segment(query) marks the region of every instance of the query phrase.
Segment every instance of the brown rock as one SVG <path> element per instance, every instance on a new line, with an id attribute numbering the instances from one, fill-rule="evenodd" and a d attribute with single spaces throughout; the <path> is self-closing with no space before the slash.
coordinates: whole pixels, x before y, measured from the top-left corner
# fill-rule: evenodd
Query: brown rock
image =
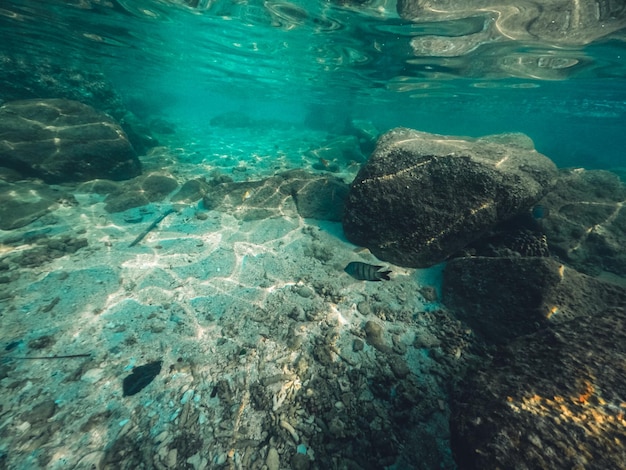
<path id="1" fill-rule="evenodd" d="M 0 107 L 0 158 L 1 166 L 17 171 L 24 177 L 37 177 L 48 183 L 58 183 L 76 181 L 83 181 L 99 178 L 118 180 L 132 178 L 140 173 L 140 163 L 124 131 L 112 118 L 80 102 L 61 99 L 41 99 L 9 102 Z"/>

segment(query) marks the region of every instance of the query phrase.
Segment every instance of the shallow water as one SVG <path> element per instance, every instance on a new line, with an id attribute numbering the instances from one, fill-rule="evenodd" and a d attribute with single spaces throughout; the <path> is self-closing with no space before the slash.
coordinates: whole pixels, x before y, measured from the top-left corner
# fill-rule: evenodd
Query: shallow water
<path id="1" fill-rule="evenodd" d="M 9 0 L 0 8 L 0 27 L 4 36 L 0 50 L 10 68 L 12 60 L 26 59 L 35 64 L 52 64 L 79 70 L 102 72 L 136 113 L 152 113 L 178 122 L 193 123 L 193 140 L 202 141 L 210 118 L 225 111 L 241 111 L 255 118 L 274 119 L 298 125 L 313 113 L 326 128 L 346 118 L 371 120 L 381 131 L 401 125 L 435 133 L 476 136 L 504 132 L 524 132 L 533 139 L 538 149 L 560 165 L 609 168 L 624 166 L 626 84 L 626 50 L 621 21 L 614 11 L 580 7 L 578 24 L 561 25 L 568 17 L 533 18 L 533 2 L 524 2 L 513 10 L 494 1 L 468 2 L 465 10 L 452 7 L 421 11 L 419 21 L 413 22 L 399 17 L 395 2 L 264 2 L 145 1 L 52 1 L 43 3 Z"/>
<path id="2" fill-rule="evenodd" d="M 348 124 L 359 122 L 380 133 L 401 126 L 438 134 L 475 137 L 503 133 L 523 133 L 560 168 L 610 169 L 623 176 L 626 170 L 626 8 L 618 2 L 548 2 L 481 0 L 404 1 L 50 0 L 4 0 L 0 5 L 0 103 L 32 98 L 68 98 L 84 102 L 159 140 L 139 151 L 144 174 L 128 182 L 51 184 L 0 174 L 1 218 L 13 207 L 28 207 L 30 220 L 0 230 L 0 385 L 0 469 L 67 468 L 409 469 L 458 468 L 450 453 L 450 394 L 467 370 L 489 357 L 477 336 L 441 304 L 443 263 L 424 270 L 391 266 L 391 282 L 359 282 L 343 272 L 348 262 L 381 263 L 368 250 L 349 244 L 337 219 L 303 215 L 294 200 L 307 176 L 283 171 L 306 169 L 322 179 L 319 193 L 336 181 L 327 171 L 349 183 L 369 152 L 360 147 Z M 589 233 L 618 233 L 624 190 L 613 175 L 591 173 L 592 190 L 576 205 L 557 192 L 552 203 L 581 225 L 570 229 L 585 243 Z M 621 262 L 599 264 L 612 253 L 592 253 L 575 267 L 624 284 Z M 198 176 L 210 181 L 194 197 L 175 199 L 181 186 Z M 558 236 L 561 221 L 542 207 L 536 224 Z M 222 183 L 230 189 L 220 201 L 200 198 Z M 336 162 L 325 160 L 325 146 L 336 147 L 343 156 Z"/>

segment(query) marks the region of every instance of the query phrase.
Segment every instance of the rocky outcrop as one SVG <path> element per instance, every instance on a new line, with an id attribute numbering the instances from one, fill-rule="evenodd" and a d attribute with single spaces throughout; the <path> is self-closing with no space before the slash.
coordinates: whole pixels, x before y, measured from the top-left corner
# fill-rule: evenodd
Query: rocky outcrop
<path id="1" fill-rule="evenodd" d="M 540 203 L 543 214 L 539 221 L 549 243 L 550 250 L 555 254 L 578 270 L 595 276 L 601 271 L 606 271 L 626 277 L 626 187 L 617 175 L 606 171 L 577 169 L 562 171 L 553 189 Z"/>
<path id="2" fill-rule="evenodd" d="M 582 274 L 551 258 L 514 256 L 505 258 L 469 257 L 454 259 L 446 265 L 443 281 L 443 302 L 489 344 L 498 346 L 494 356 L 488 359 L 480 370 L 469 374 L 457 389 L 452 398 L 451 432 L 453 453 L 460 469 L 506 468 L 588 468 L 593 469 L 620 468 L 626 457 L 626 451 L 617 436 L 623 435 L 625 404 L 621 392 L 626 386 L 626 366 L 623 360 L 626 349 L 626 288 Z"/>
<path id="3" fill-rule="evenodd" d="M 12 230 L 27 225 L 61 206 L 72 206 L 77 204 L 74 196 L 67 192 L 36 181 L 22 181 L 18 183 L 8 183 L 0 180 L 0 230 Z"/>
<path id="4" fill-rule="evenodd" d="M 398 127 L 381 137 L 374 152 L 352 183 L 346 203 L 343 225 L 346 236 L 353 243 L 367 247 L 380 259 L 407 267 L 426 267 L 442 261 L 480 237 L 498 224 L 526 211 L 548 191 L 556 175 L 556 168 L 548 158 L 536 152 L 529 138 L 519 135 L 504 135 L 473 139 L 435 135 Z"/>
<path id="5" fill-rule="evenodd" d="M 38 100 L 6 102 L 0 109 L 0 165 L 18 172 L 23 177 L 37 177 L 48 183 L 57 183 L 83 181 L 99 178 L 118 180 L 131 178 L 141 173 L 140 163 L 126 135 L 120 126 L 110 117 L 97 111 L 91 107 L 75 101 L 60 99 Z"/>
<path id="6" fill-rule="evenodd" d="M 270 217 L 292 216 L 297 215 L 302 217 L 324 220 L 341 221 L 343 205 L 348 189 L 348 185 L 338 178 L 330 176 L 320 176 L 303 171 L 295 170 L 257 181 L 241 182 L 224 181 L 199 183 L 195 181 L 194 186 L 202 186 L 199 190 L 203 195 L 204 206 L 208 209 L 231 212 L 235 217 L 244 220 L 252 220 Z"/>
<path id="7" fill-rule="evenodd" d="M 518 257 L 504 258 L 474 257 L 453 259 L 445 266 L 442 290 L 444 304 L 452 309 L 457 317 L 472 327 L 475 332 L 490 342 L 500 344 L 507 343 L 516 338 L 587 315 L 598 315 L 613 307 L 626 304 L 626 290 L 580 273 L 549 257 Z"/>
<path id="8" fill-rule="evenodd" d="M 623 392 L 626 388 L 626 311 L 623 307 L 606 309 L 595 314 L 582 314 L 575 319 L 518 339 L 499 352 L 490 365 L 478 373 L 473 374 L 461 385 L 452 405 L 451 430 L 453 454 L 460 469 L 514 468 L 521 469 L 555 469 L 578 468 L 592 469 L 623 468 L 626 457 L 626 448 L 623 442 L 626 405 Z"/>

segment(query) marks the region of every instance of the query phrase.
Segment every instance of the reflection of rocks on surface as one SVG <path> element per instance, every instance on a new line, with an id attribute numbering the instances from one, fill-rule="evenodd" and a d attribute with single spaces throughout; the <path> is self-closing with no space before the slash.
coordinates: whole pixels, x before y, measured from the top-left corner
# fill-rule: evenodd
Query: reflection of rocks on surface
<path id="1" fill-rule="evenodd" d="M 547 236 L 551 251 L 565 261 L 581 271 L 591 274 L 598 274 L 599 270 L 609 271 L 626 277 L 626 210 L 623 206 L 626 202 L 626 187 L 616 175 L 605 171 L 580 169 L 562 172 L 554 188 L 540 203 L 546 210 L 546 215 L 540 223 Z"/>
<path id="2" fill-rule="evenodd" d="M 204 205 L 208 209 L 231 212 L 237 217 L 243 220 L 250 220 L 271 217 L 300 215 L 301 217 L 337 221 L 341 220 L 343 204 L 349 186 L 336 177 L 317 175 L 298 170 L 294 170 L 258 181 L 244 182 L 209 182 L 202 184 L 195 181 L 193 185 L 202 187 L 198 191 L 203 194 Z"/>
<path id="3" fill-rule="evenodd" d="M 343 223 L 346 235 L 353 243 L 368 247 L 378 258 L 404 266 L 423 267 L 442 261 L 502 222 L 528 210 L 549 188 L 556 173 L 553 163 L 533 149 L 528 139 L 517 136 L 494 136 L 473 140 L 429 134 L 402 128 L 386 133 L 380 140 L 374 153 L 360 171 L 350 188 Z"/>
<path id="4" fill-rule="evenodd" d="M 507 2 L 500 0 L 474 0 L 459 2 L 459 0 L 443 0 L 437 2 L 436 9 L 432 7 L 432 2 L 425 0 L 399 0 L 396 6 L 401 17 L 415 21 L 435 21 L 458 20 L 487 16 L 486 21 L 495 21 L 495 29 L 504 40 L 542 40 L 561 45 L 580 45 L 588 43 L 612 33 L 626 26 L 626 6 L 621 2 L 608 2 L 593 0 L 585 0 L 573 3 L 569 0 L 526 0 L 516 3 L 514 8 Z"/>
<path id="5" fill-rule="evenodd" d="M 574 2 L 570 0 L 525 0 L 515 3 L 514 7 L 502 0 L 472 0 L 468 1 L 448 0 L 438 1 L 435 8 L 429 0 L 399 0 L 397 4 L 398 13 L 402 17 L 421 24 L 443 24 L 455 29 L 453 34 L 444 27 L 438 26 L 439 34 L 417 35 L 410 42 L 417 60 L 439 58 L 451 58 L 447 65 L 459 75 L 482 77 L 514 76 L 553 80 L 566 78 L 593 62 L 581 51 L 561 47 L 586 45 L 626 27 L 626 6 L 621 2 L 607 2 L 595 0 L 585 0 Z M 544 48 L 534 48 L 538 41 L 543 43 Z"/>
<path id="6" fill-rule="evenodd" d="M 58 99 L 29 100 L 6 103 L 0 108 L 0 160 L 3 166 L 18 172 L 24 177 L 38 177 L 49 183 L 90 180 L 94 178 L 125 179 L 133 177 L 140 173 L 140 163 L 123 130 L 113 119 L 80 102 Z"/>

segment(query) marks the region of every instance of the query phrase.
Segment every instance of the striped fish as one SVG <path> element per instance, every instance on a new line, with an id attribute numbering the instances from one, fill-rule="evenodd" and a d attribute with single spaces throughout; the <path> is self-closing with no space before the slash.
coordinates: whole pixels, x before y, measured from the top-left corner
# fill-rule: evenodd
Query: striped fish
<path id="1" fill-rule="evenodd" d="M 360 262 L 350 262 L 344 269 L 344 271 L 354 278 L 360 280 L 373 281 L 390 280 L 389 274 L 392 272 L 390 270 L 382 271 L 383 267 Z"/>

